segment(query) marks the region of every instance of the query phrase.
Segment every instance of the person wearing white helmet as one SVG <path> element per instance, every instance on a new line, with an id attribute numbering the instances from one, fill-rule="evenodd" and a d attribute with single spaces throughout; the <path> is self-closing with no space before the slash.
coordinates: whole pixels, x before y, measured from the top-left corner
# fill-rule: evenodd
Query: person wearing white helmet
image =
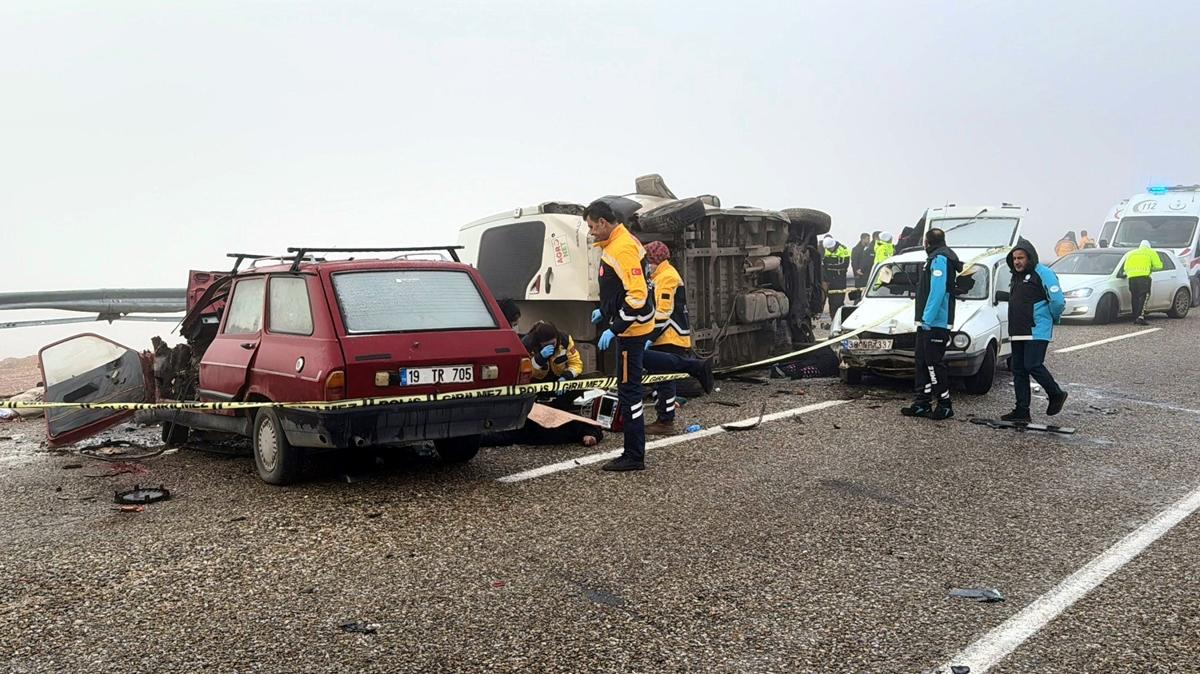
<path id="1" fill-rule="evenodd" d="M 895 254 L 895 247 L 892 242 L 893 236 L 887 232 L 881 232 L 878 240 L 875 244 L 875 252 L 874 263 L 878 264 Z"/>
<path id="2" fill-rule="evenodd" d="M 1147 325 L 1144 309 L 1152 288 L 1151 273 L 1163 269 L 1163 263 L 1158 253 L 1151 246 L 1148 240 L 1142 240 L 1139 247 L 1128 254 L 1123 265 L 1123 269 L 1127 278 L 1132 299 L 1133 317 L 1135 325 Z"/>
<path id="3" fill-rule="evenodd" d="M 844 302 L 847 285 L 847 277 L 851 256 L 849 249 L 831 236 L 826 236 L 823 241 L 823 282 L 828 298 L 829 314 L 832 320 Z"/>

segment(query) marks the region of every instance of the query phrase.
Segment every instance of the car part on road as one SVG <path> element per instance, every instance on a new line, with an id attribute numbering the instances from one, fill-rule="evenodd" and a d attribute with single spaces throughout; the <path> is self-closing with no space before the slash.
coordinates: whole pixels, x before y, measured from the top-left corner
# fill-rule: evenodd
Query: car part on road
<path id="1" fill-rule="evenodd" d="M 155 448 L 151 448 L 136 442 L 121 440 L 110 439 L 99 443 L 83 447 L 78 451 L 81 455 L 91 459 L 110 462 L 120 462 L 144 460 L 162 455 L 167 448 L 165 445 Z M 141 450 L 142 454 L 130 454 L 120 450 L 127 449 Z"/>
<path id="2" fill-rule="evenodd" d="M 971 669 L 969 666 L 961 665 L 955 665 L 951 667 L 951 674 L 970 674 Z"/>
<path id="3" fill-rule="evenodd" d="M 969 423 L 985 426 L 996 429 L 1002 429 L 1007 428 L 1015 430 L 1018 432 L 1031 431 L 1047 432 L 1068 435 L 1072 435 L 1076 433 L 1076 429 L 1072 427 L 1063 427 L 1055 425 L 1051 425 L 1016 422 L 1009 422 L 1000 420 L 977 418 L 972 418 Z"/>
<path id="4" fill-rule="evenodd" d="M 376 634 L 380 626 L 379 624 L 371 623 L 361 623 L 354 621 L 347 621 L 340 624 L 339 627 L 343 632 L 348 633 L 370 635 Z"/>
<path id="5" fill-rule="evenodd" d="M 747 431 L 755 429 L 761 424 L 765 415 L 766 405 L 764 401 L 760 409 L 760 413 L 757 419 L 747 424 L 745 423 L 732 423 L 722 424 L 721 428 L 727 431 Z"/>
<path id="6" fill-rule="evenodd" d="M 949 597 L 966 599 L 983 603 L 995 603 L 1005 601 L 1005 598 L 1001 592 L 994 588 L 954 588 L 949 593 Z"/>
<path id="7" fill-rule="evenodd" d="M 135 485 L 135 487 L 128 490 L 115 492 L 114 499 L 117 504 L 132 505 L 143 505 L 162 501 L 170 499 L 171 495 L 169 490 L 163 485 L 155 487 Z"/>

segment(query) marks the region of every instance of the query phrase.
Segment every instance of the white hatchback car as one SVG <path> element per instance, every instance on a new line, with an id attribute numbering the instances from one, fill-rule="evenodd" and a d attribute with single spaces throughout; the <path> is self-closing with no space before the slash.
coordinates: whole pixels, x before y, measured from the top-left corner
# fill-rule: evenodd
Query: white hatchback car
<path id="1" fill-rule="evenodd" d="M 1108 323 L 1132 313 L 1132 299 L 1123 269 L 1125 259 L 1133 249 L 1127 248 L 1084 249 L 1064 256 L 1050 265 L 1058 276 L 1066 301 L 1063 320 L 1088 321 L 1095 323 Z M 1146 312 L 1164 312 L 1172 318 L 1184 318 L 1192 305 L 1191 282 L 1182 260 L 1171 251 L 1155 249 L 1163 263 L 1163 268 L 1151 274 L 1152 284 L 1150 297 L 1147 301 Z"/>

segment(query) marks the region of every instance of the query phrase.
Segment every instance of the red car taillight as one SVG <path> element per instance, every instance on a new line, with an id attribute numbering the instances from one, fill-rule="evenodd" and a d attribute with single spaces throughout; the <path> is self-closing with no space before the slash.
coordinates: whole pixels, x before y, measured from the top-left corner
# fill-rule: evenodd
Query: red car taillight
<path id="1" fill-rule="evenodd" d="M 526 384 L 530 383 L 532 377 L 533 369 L 532 363 L 530 358 L 526 357 L 521 360 L 519 369 L 518 384 Z"/>
<path id="2" fill-rule="evenodd" d="M 330 401 L 343 400 L 346 396 L 346 392 L 345 373 L 340 370 L 334 370 L 328 376 L 325 382 L 325 400 Z"/>

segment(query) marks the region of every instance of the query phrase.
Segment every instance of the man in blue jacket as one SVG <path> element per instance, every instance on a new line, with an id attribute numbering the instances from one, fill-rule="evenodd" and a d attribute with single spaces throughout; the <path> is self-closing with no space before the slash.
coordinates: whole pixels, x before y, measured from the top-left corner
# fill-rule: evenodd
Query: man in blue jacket
<path id="1" fill-rule="evenodd" d="M 1065 300 L 1056 274 L 1048 267 L 1039 263 L 1036 249 L 1022 237 L 1008 255 L 1007 262 L 1013 276 L 1008 305 L 1008 324 L 1012 349 L 1012 368 L 1017 407 L 1010 413 L 1003 415 L 1001 419 L 1018 423 L 1031 421 L 1030 410 L 1030 377 L 1034 379 L 1042 386 L 1049 397 L 1047 415 L 1052 416 L 1060 412 L 1068 396 L 1067 392 L 1060 387 L 1044 364 L 1047 348 L 1053 334 L 1053 326 L 1058 323 L 1065 308 Z"/>
<path id="2" fill-rule="evenodd" d="M 956 276 L 962 271 L 963 266 L 954 251 L 946 246 L 944 230 L 934 228 L 927 231 L 924 241 L 927 259 L 920 276 L 915 303 L 915 320 L 918 328 L 915 357 L 915 398 L 912 404 L 901 409 L 903 415 L 941 420 L 953 417 L 953 412 L 950 398 L 948 369 L 943 360 L 950 338 L 950 328 L 954 322 Z"/>

